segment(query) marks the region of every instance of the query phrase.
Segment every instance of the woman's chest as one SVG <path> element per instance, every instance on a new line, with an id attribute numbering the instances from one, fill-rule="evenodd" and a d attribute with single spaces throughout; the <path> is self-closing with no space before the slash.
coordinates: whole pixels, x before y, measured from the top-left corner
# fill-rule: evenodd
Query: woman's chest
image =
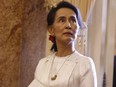
<path id="1" fill-rule="evenodd" d="M 42 83 L 44 87 L 79 87 L 79 80 L 80 82 L 79 77 L 80 77 L 79 74 L 79 70 L 78 66 L 76 66 L 76 63 L 73 63 L 69 61 L 69 62 L 64 63 L 63 67 L 62 64 L 58 64 L 58 67 L 57 64 L 53 68 L 52 70 L 51 68 L 52 64 L 50 63 L 43 64 L 41 68 L 38 69 L 40 70 L 37 70 L 37 75 L 36 75 L 37 77 L 36 78 Z M 53 79 L 51 78 L 55 75 L 56 75 L 55 79 Z M 76 68 L 76 71 L 75 69 Z"/>

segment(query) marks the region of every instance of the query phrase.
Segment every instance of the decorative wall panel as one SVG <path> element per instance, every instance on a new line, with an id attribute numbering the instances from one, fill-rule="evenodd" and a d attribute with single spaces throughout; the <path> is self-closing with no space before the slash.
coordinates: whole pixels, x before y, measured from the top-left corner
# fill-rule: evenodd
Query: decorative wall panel
<path id="1" fill-rule="evenodd" d="M 22 12 L 23 4 L 23 0 L 11 0 L 9 1 L 5 0 L 1 0 L 0 3 L 0 87 L 19 87 L 19 75 L 20 69 L 19 71 L 20 63 L 20 59 L 19 61 L 20 53 L 21 42 L 22 34 L 22 26 L 21 28 L 22 20 Z"/>
<path id="2" fill-rule="evenodd" d="M 33 80 L 34 76 L 35 69 L 40 59 L 44 57 L 45 53 L 45 47 L 46 41 L 45 43 L 46 37 L 46 30 L 47 32 L 46 24 L 46 12 L 44 8 L 44 1 L 42 0 L 25 0 L 24 6 L 23 21 L 24 19 L 23 23 L 22 38 L 22 42 L 21 59 L 21 70 L 20 75 L 21 73 L 20 87 L 27 87 L 32 80 Z"/>

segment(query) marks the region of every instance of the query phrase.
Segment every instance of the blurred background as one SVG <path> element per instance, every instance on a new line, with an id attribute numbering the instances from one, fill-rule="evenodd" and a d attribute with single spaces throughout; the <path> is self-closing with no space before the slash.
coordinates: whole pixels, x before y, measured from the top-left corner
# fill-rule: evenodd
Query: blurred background
<path id="1" fill-rule="evenodd" d="M 37 65 L 40 59 L 50 54 L 50 50 L 51 44 L 49 40 L 48 42 L 48 35 L 46 24 L 46 17 L 49 10 L 51 6 L 56 4 L 57 3 L 62 0 L 8 0 L 1 0 L 0 3 L 0 87 L 27 87 L 33 79 L 34 77 L 34 72 Z M 113 81 L 114 56 L 115 54 L 116 56 L 116 16 L 116 0 L 65 0 L 70 2 L 76 6 L 80 9 L 82 16 L 84 29 L 80 30 L 77 40 L 77 42 L 76 47 L 78 51 L 84 55 L 91 57 L 94 60 L 96 68 L 98 81 L 98 87 L 112 87 Z"/>

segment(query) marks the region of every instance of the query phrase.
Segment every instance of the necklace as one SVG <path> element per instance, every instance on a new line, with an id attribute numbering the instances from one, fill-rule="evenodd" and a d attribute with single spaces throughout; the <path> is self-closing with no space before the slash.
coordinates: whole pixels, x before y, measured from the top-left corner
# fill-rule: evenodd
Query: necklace
<path id="1" fill-rule="evenodd" d="M 68 56 L 67 57 L 62 64 L 58 70 L 53 76 L 52 74 L 50 78 L 52 81 L 56 80 L 57 76 L 58 78 L 58 73 L 66 62 L 69 58 L 69 57 L 76 51 L 72 52 L 73 53 Z M 54 58 L 53 58 L 50 70 L 51 71 L 53 67 L 55 58 L 55 56 L 54 54 Z"/>

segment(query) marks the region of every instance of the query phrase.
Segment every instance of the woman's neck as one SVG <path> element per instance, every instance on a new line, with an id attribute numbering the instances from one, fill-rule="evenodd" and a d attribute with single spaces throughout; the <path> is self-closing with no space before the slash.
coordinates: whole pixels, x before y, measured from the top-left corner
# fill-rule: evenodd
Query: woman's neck
<path id="1" fill-rule="evenodd" d="M 58 51 L 56 52 L 56 56 L 63 57 L 71 54 L 76 50 L 71 50 L 69 51 Z"/>
<path id="2" fill-rule="evenodd" d="M 74 45 L 70 44 L 66 44 L 68 45 L 57 45 L 57 50 L 59 51 L 56 52 L 56 56 L 62 57 L 65 56 L 72 54 L 75 50 Z"/>

